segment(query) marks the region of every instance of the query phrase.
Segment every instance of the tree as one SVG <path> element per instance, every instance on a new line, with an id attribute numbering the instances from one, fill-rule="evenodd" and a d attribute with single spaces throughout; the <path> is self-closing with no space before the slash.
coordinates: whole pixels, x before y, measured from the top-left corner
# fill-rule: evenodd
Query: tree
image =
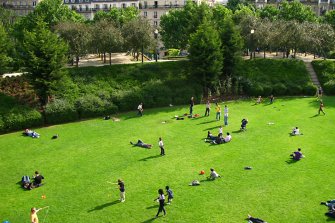
<path id="1" fill-rule="evenodd" d="M 218 81 L 218 77 L 222 72 L 223 56 L 221 50 L 221 43 L 220 39 L 219 34 L 215 28 L 207 22 L 204 22 L 198 29 L 195 33 L 191 35 L 189 52 L 191 52 L 189 56 L 192 69 L 192 74 L 195 80 L 199 81 L 203 88 L 204 97 L 208 97 L 208 88 L 213 88 Z"/>
<path id="2" fill-rule="evenodd" d="M 0 21 L 0 75 L 1 75 L 10 70 L 10 66 L 13 60 L 10 55 L 11 49 L 12 49 L 12 45 L 10 40 L 4 27 Z"/>
<path id="3" fill-rule="evenodd" d="M 121 9 L 113 7 L 108 11 L 98 11 L 95 15 L 93 20 L 94 22 L 98 22 L 103 20 L 106 21 L 113 22 L 116 26 L 121 27 L 126 23 L 130 21 L 139 17 L 139 11 L 138 9 L 134 7 L 130 7 L 122 8 Z"/>
<path id="4" fill-rule="evenodd" d="M 76 65 L 78 68 L 79 58 L 87 54 L 88 50 L 88 44 L 90 40 L 90 32 L 88 31 L 88 27 L 87 25 L 83 23 L 73 22 L 65 22 L 63 23 L 59 23 L 55 28 L 62 38 L 68 43 L 69 47 L 69 51 L 68 51 L 70 59 L 71 58 L 75 58 Z"/>
<path id="5" fill-rule="evenodd" d="M 113 52 L 117 52 L 121 50 L 123 45 L 123 39 L 121 30 L 114 23 L 114 22 L 105 21 L 101 20 L 103 21 L 96 22 L 92 28 L 92 41 L 99 53 L 103 53 L 101 54 L 105 55 L 106 51 L 109 55 L 109 62 L 111 66 L 111 55 Z"/>
<path id="6" fill-rule="evenodd" d="M 154 42 L 155 41 L 153 37 L 153 31 L 154 31 L 149 22 L 147 19 L 141 17 L 138 17 L 138 18 L 127 22 L 123 27 L 122 32 L 125 44 L 125 48 L 126 48 L 130 51 L 134 52 L 136 54 L 136 58 L 138 61 L 139 53 L 140 51 L 142 54 L 142 63 L 143 61 L 143 57 L 144 51 L 145 49 L 149 49 Z"/>
<path id="7" fill-rule="evenodd" d="M 279 18 L 286 21 L 295 20 L 301 23 L 305 21 L 314 22 L 316 21 L 316 15 L 313 11 L 310 6 L 307 6 L 303 4 L 298 1 L 294 1 L 290 2 L 285 1 L 281 4 L 281 8 L 279 12 L 278 18 Z"/>
<path id="8" fill-rule="evenodd" d="M 324 22 L 330 24 L 335 30 L 335 10 L 330 10 L 332 11 L 329 11 L 324 15 L 323 20 Z"/>
<path id="9" fill-rule="evenodd" d="M 275 20 L 276 19 L 277 19 L 279 13 L 279 9 L 276 7 L 272 5 L 266 5 L 265 7 L 260 10 L 259 14 L 260 18 L 264 19 L 266 18 L 270 20 L 271 21 Z"/>
<path id="10" fill-rule="evenodd" d="M 31 31 L 24 31 L 24 35 L 21 48 L 20 50 L 25 69 L 24 71 L 28 73 L 27 77 L 34 88 L 42 106 L 45 106 L 48 102 L 53 93 L 57 89 L 57 85 L 64 75 L 64 74 L 61 70 L 65 62 L 65 56 L 67 52 L 67 45 L 55 34 L 50 31 L 46 23 L 42 21 L 36 21 L 36 27 Z"/>
<path id="11" fill-rule="evenodd" d="M 221 30 L 219 28 L 221 42 L 222 46 L 222 54 L 224 55 L 223 64 L 223 69 L 222 71 L 224 76 L 224 80 L 230 78 L 233 74 L 234 69 L 237 63 L 240 61 L 241 57 L 241 50 L 243 46 L 243 42 L 239 32 L 235 26 L 234 22 L 233 22 L 232 18 L 229 17 L 224 19 L 224 22 L 222 27 Z"/>

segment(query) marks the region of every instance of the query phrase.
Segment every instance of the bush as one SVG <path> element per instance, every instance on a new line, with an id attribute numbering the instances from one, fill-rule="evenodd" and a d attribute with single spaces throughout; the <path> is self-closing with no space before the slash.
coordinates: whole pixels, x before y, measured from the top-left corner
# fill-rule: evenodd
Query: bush
<path id="1" fill-rule="evenodd" d="M 335 93 L 335 79 L 331 79 L 333 80 L 330 80 L 325 83 L 324 82 L 323 89 L 327 94 L 329 94 L 334 95 Z"/>
<path id="2" fill-rule="evenodd" d="M 143 88 L 142 92 L 143 98 L 143 103 L 144 103 L 146 107 L 162 107 L 167 106 L 172 103 L 172 95 L 173 93 L 171 89 L 160 81 L 154 81 L 156 82 L 151 82 Z"/>
<path id="3" fill-rule="evenodd" d="M 6 114 L 3 115 L 4 128 L 5 132 L 35 127 L 36 126 L 41 126 L 43 123 L 42 115 L 37 111 L 29 108 L 16 106 L 18 107 L 13 108 L 11 111 Z"/>
<path id="4" fill-rule="evenodd" d="M 5 124 L 3 120 L 3 118 L 4 117 L 0 116 L 0 133 L 5 133 Z"/>
<path id="5" fill-rule="evenodd" d="M 263 95 L 266 96 L 270 96 L 271 95 L 273 90 L 272 86 L 269 85 L 271 84 L 267 84 L 267 83 L 263 85 Z"/>
<path id="6" fill-rule="evenodd" d="M 120 111 L 125 111 L 136 110 L 139 103 L 143 102 L 145 107 L 146 105 L 143 101 L 143 99 L 142 92 L 138 89 L 133 89 L 135 90 L 131 90 L 121 91 L 121 90 L 114 95 L 115 101 Z"/>
<path id="7" fill-rule="evenodd" d="M 78 113 L 74 105 L 69 103 L 67 100 L 57 99 L 47 105 L 45 111 L 45 119 L 47 124 L 55 124 L 67 122 L 75 121 L 79 119 Z"/>
<path id="8" fill-rule="evenodd" d="M 273 88 L 273 92 L 274 94 L 279 96 L 281 95 L 285 95 L 287 91 L 287 90 L 286 86 L 282 83 L 278 83 L 274 85 Z"/>
<path id="9" fill-rule="evenodd" d="M 104 116 L 112 114 L 117 112 L 117 106 L 116 106 L 111 102 L 106 100 L 102 100 L 102 99 L 96 96 L 92 95 L 87 95 L 80 98 L 76 101 L 76 107 L 79 113 L 79 117 L 82 118 L 88 118 L 93 117 Z"/>
<path id="10" fill-rule="evenodd" d="M 290 95 L 301 95 L 303 92 L 303 87 L 299 85 L 292 84 L 288 84 L 287 87 L 287 94 Z"/>
<path id="11" fill-rule="evenodd" d="M 317 88 L 314 84 L 310 83 L 306 85 L 305 85 L 303 89 L 303 93 L 306 95 L 310 96 L 314 96 L 316 94 Z"/>
<path id="12" fill-rule="evenodd" d="M 172 57 L 177 56 L 179 56 L 180 52 L 180 50 L 178 49 L 168 49 L 168 56 Z"/>

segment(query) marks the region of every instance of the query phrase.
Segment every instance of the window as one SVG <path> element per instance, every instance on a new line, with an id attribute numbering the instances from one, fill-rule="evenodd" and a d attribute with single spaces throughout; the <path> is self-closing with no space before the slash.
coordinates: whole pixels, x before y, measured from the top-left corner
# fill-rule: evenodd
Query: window
<path id="1" fill-rule="evenodd" d="M 108 9 L 108 5 L 106 4 L 103 5 L 104 9 Z"/>
<path id="2" fill-rule="evenodd" d="M 85 10 L 88 11 L 89 11 L 89 6 L 87 5 L 85 5 Z"/>
<path id="3" fill-rule="evenodd" d="M 158 8 L 158 1 L 154 1 L 154 8 Z"/>
<path id="4" fill-rule="evenodd" d="M 144 1 L 144 8 L 147 8 L 147 1 Z"/>
<path id="5" fill-rule="evenodd" d="M 98 4 L 96 4 L 95 7 L 95 9 L 98 9 L 96 10 L 100 9 L 100 5 Z"/>
<path id="6" fill-rule="evenodd" d="M 136 7 L 136 4 L 134 3 L 131 4 L 132 7 Z"/>
<path id="7" fill-rule="evenodd" d="M 122 8 L 126 8 L 127 7 L 126 3 L 122 3 Z"/>
<path id="8" fill-rule="evenodd" d="M 82 5 L 79 5 L 79 11 L 82 11 Z"/>
<path id="9" fill-rule="evenodd" d="M 143 17 L 147 17 L 147 11 L 144 11 L 143 15 L 145 16 Z"/>
<path id="10" fill-rule="evenodd" d="M 158 22 L 156 21 L 154 21 L 154 26 L 158 26 Z"/>
<path id="11" fill-rule="evenodd" d="M 155 18 L 159 17 L 157 15 L 157 11 L 154 11 L 154 18 Z"/>
<path id="12" fill-rule="evenodd" d="M 32 4 L 34 6 L 36 6 L 36 1 L 33 1 Z"/>

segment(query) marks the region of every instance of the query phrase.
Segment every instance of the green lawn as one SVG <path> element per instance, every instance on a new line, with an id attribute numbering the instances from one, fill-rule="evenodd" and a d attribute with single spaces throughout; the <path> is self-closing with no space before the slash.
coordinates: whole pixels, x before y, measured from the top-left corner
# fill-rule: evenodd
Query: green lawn
<path id="1" fill-rule="evenodd" d="M 328 208 L 320 205 L 320 201 L 335 198 L 332 165 L 335 156 L 333 123 L 335 118 L 335 97 L 324 98 L 326 115 L 316 116 L 318 104 L 315 98 L 293 98 L 279 99 L 272 105 L 265 104 L 257 105 L 250 101 L 228 102 L 229 110 L 229 126 L 224 128 L 224 132 L 232 132 L 233 141 L 227 144 L 211 146 L 203 141 L 209 129 L 216 134 L 223 121 L 215 122 L 214 105 L 210 116 L 177 121 L 172 117 L 189 111 L 187 106 L 146 110 L 143 118 L 135 117 L 135 112 L 120 115 L 121 122 L 105 121 L 97 119 L 36 129 L 42 136 L 38 140 L 21 136 L 20 132 L 0 136 L 0 170 L 2 174 L 0 213 L 0 222 L 8 219 L 11 223 L 28 222 L 30 207 L 51 206 L 45 222 L 59 223 L 153 222 L 217 222 L 232 223 L 243 222 L 248 213 L 266 220 L 270 223 L 285 223 L 326 222 L 328 218 L 324 214 Z M 175 197 L 171 205 L 166 207 L 168 216 L 153 220 L 159 204 L 153 201 L 157 196 L 157 190 L 167 185 L 173 190 Z M 45 186 L 30 191 L 23 191 L 17 183 L 23 175 L 32 175 L 35 170 L 40 170 L 45 177 Z M 126 203 L 115 202 L 120 196 L 116 185 L 109 185 L 106 181 L 117 181 L 118 177 L 124 179 L 126 187 Z M 288 164 L 289 154 L 300 146 L 306 157 L 297 163 Z M 205 176 L 198 175 L 200 170 L 205 170 L 207 176 L 212 166 L 223 177 L 215 181 L 205 181 Z M 138 139 L 154 144 L 153 148 L 149 150 L 130 146 L 129 141 Z M 167 156 L 159 157 L 158 139 L 163 136 Z M 248 130 L 242 133 L 238 132 L 241 118 L 249 118 Z M 289 133 L 294 126 L 298 126 L 305 135 L 290 138 Z M 199 187 L 187 186 L 194 178 L 203 181 Z M 204 105 L 196 105 L 194 111 L 202 116 L 205 110 Z M 43 210 L 38 214 L 42 223 L 47 211 Z M 60 134 L 59 140 L 51 140 L 52 134 Z M 244 170 L 244 166 L 252 166 L 253 170 Z M 268 125 L 269 121 L 276 124 Z"/>

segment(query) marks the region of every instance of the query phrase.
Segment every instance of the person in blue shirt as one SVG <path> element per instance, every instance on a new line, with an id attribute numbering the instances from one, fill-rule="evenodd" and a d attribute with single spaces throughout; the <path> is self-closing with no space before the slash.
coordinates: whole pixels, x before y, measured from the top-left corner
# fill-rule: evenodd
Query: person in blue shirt
<path id="1" fill-rule="evenodd" d="M 166 186 L 166 190 L 167 194 L 166 196 L 168 196 L 168 200 L 167 204 L 171 204 L 173 197 L 173 193 L 171 189 L 170 190 L 169 186 Z"/>

